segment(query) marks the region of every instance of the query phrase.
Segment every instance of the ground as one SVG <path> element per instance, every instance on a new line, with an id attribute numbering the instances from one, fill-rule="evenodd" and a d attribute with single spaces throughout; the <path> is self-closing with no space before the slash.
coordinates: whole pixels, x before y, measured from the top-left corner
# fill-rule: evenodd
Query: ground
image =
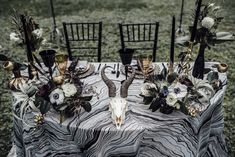
<path id="1" fill-rule="evenodd" d="M 120 47 L 117 23 L 126 22 L 160 22 L 159 39 L 157 57 L 157 61 L 167 61 L 169 57 L 170 41 L 171 19 L 172 15 L 176 15 L 177 21 L 177 25 L 179 16 L 181 0 L 115 0 L 117 1 L 105 0 L 54 0 L 57 24 L 60 29 L 62 28 L 62 21 L 81 21 L 83 22 L 90 21 L 94 22 L 103 21 L 104 25 L 102 57 L 103 61 L 117 61 L 119 58 L 117 51 Z M 28 11 L 39 23 L 43 29 L 47 38 L 52 26 L 52 20 L 50 17 L 50 12 L 49 1 L 45 0 L 0 0 L 1 5 L 0 12 L 0 22 L 1 26 L 0 33 L 0 49 L 1 53 L 5 53 L 10 57 L 16 60 L 26 60 L 26 52 L 22 49 L 13 47 L 9 40 L 9 34 L 12 30 L 9 18 L 13 8 L 14 8 L 20 11 Z M 235 66 L 234 62 L 235 54 L 235 44 L 231 42 L 224 44 L 218 45 L 209 50 L 206 51 L 206 61 L 217 61 L 229 64 L 228 79 L 229 80 L 225 97 L 224 105 L 225 131 L 226 139 L 230 154 L 230 156 L 234 156 L 235 152 L 235 115 L 234 111 L 235 95 Z M 1 155 L 5 156 L 11 146 L 12 128 L 11 99 L 10 92 L 7 87 L 8 78 L 1 68 L 0 71 L 0 82 L 1 86 L 0 91 L 0 138 L 0 149 Z M 227 0 L 209 0 L 223 7 L 223 14 L 225 18 L 219 28 L 220 31 L 227 31 L 235 33 L 235 1 Z M 192 10 L 195 6 L 195 0 L 187 0 L 185 3 L 185 13 L 183 23 L 185 25 L 190 25 Z M 180 52 L 181 48 L 177 48 L 175 56 Z M 203 4 L 207 1 L 203 0 Z"/>

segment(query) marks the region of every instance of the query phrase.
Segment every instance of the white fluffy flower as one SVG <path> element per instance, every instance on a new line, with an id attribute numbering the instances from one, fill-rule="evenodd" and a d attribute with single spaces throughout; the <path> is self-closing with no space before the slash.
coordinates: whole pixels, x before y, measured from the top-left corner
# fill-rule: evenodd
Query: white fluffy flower
<path id="1" fill-rule="evenodd" d="M 58 88 L 54 90 L 50 93 L 49 98 L 50 98 L 50 102 L 54 104 L 55 103 L 58 105 L 62 104 L 64 101 L 64 97 L 65 99 L 64 95 L 63 90 Z"/>
<path id="2" fill-rule="evenodd" d="M 10 34 L 10 40 L 15 43 L 20 43 L 21 41 L 20 37 L 18 36 L 20 35 L 14 32 L 13 32 L 11 33 Z"/>
<path id="3" fill-rule="evenodd" d="M 77 89 L 75 85 L 74 84 L 66 83 L 67 84 L 63 84 L 62 87 L 63 91 L 65 95 L 65 97 L 69 97 L 73 96 L 77 93 Z"/>
<path id="4" fill-rule="evenodd" d="M 217 6 L 212 9 L 214 12 L 215 12 L 221 9 L 221 7 L 219 6 Z"/>
<path id="5" fill-rule="evenodd" d="M 175 93 L 169 93 L 166 98 L 166 103 L 170 106 L 175 107 L 175 105 L 177 102 L 177 97 Z"/>
<path id="6" fill-rule="evenodd" d="M 40 29 L 36 29 L 32 31 L 32 33 L 35 37 L 36 35 L 36 38 L 41 38 L 42 36 L 42 34 L 43 32 L 41 28 Z"/>
<path id="7" fill-rule="evenodd" d="M 187 92 L 187 86 L 182 84 L 178 82 L 176 84 L 172 84 L 171 87 L 170 85 L 168 89 L 170 93 L 172 93 L 176 94 L 177 98 L 180 99 L 184 98 L 186 96 Z"/>
<path id="8" fill-rule="evenodd" d="M 208 8 L 210 8 L 214 6 L 216 4 L 214 3 L 210 3 L 208 6 Z"/>
<path id="9" fill-rule="evenodd" d="M 144 84 L 141 88 L 141 95 L 143 95 L 147 97 L 149 96 L 153 96 L 152 95 L 151 89 L 153 89 L 157 91 L 157 88 L 155 84 L 153 83 L 144 83 Z"/>
<path id="10" fill-rule="evenodd" d="M 209 29 L 211 29 L 213 26 L 215 22 L 213 18 L 209 17 L 205 17 L 202 21 L 202 23 L 201 21 L 202 27 Z"/>

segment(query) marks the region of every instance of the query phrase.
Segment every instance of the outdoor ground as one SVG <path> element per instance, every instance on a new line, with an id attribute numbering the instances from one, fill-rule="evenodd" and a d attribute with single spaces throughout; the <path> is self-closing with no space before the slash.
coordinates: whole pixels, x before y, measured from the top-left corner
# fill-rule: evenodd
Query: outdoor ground
<path id="1" fill-rule="evenodd" d="M 117 0 L 113 1 L 109 0 L 54 0 L 57 24 L 60 29 L 62 21 L 83 21 L 81 22 L 89 21 L 96 22 L 103 21 L 104 25 L 102 56 L 103 61 L 117 61 L 119 58 L 117 51 L 120 47 L 117 23 L 126 22 L 152 22 L 159 21 L 160 23 L 158 51 L 157 54 L 157 61 L 167 61 L 169 57 L 171 19 L 172 15 L 176 15 L 178 21 L 180 9 L 181 0 Z M 48 0 L 0 0 L 0 53 L 5 53 L 16 60 L 26 60 L 26 52 L 22 49 L 12 47 L 9 40 L 9 34 L 12 30 L 9 18 L 13 8 L 14 8 L 20 11 L 28 11 L 39 23 L 45 32 L 46 37 L 48 38 L 48 33 L 52 27 L 52 21 L 50 17 L 50 9 Z M 207 50 L 206 55 L 206 61 L 217 61 L 229 64 L 228 78 L 229 82 L 228 83 L 224 104 L 225 130 L 226 139 L 230 154 L 230 156 L 235 156 L 235 104 L 235 66 L 234 62 L 235 56 L 235 42 L 215 46 L 212 50 Z M 8 77 L 1 67 L 0 72 L 0 148 L 1 156 L 5 156 L 11 147 L 12 127 L 11 100 L 10 92 L 7 87 Z M 235 1 L 227 0 L 211 0 L 211 2 L 215 2 L 223 7 L 223 14 L 225 18 L 219 28 L 220 31 L 229 31 L 235 33 Z M 186 0 L 185 13 L 183 24 L 190 25 L 190 16 L 195 5 L 195 0 Z M 177 47 L 176 52 L 179 53 L 181 49 Z"/>

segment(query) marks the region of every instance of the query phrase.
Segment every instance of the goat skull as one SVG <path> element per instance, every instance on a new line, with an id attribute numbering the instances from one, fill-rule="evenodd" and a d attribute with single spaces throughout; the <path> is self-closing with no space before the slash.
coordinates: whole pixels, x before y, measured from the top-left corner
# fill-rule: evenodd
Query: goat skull
<path id="1" fill-rule="evenodd" d="M 124 124 L 125 118 L 125 114 L 128 108 L 128 106 L 127 102 L 124 98 L 118 97 L 114 97 L 116 98 L 112 98 L 110 102 L 109 111 L 111 111 L 111 117 L 113 121 L 114 125 L 115 123 L 118 130 L 119 128 L 120 130 L 121 124 Z"/>
<path id="2" fill-rule="evenodd" d="M 111 111 L 111 117 L 114 124 L 116 125 L 117 129 L 120 129 L 121 125 L 124 124 L 125 120 L 125 114 L 128 109 L 128 104 L 125 98 L 127 97 L 128 93 L 128 89 L 130 85 L 133 81 L 135 76 L 135 71 L 136 70 L 132 69 L 132 75 L 126 80 L 122 83 L 120 91 L 120 95 L 121 97 L 116 96 L 116 87 L 114 83 L 114 82 L 107 78 L 107 77 L 105 74 L 105 69 L 108 68 L 113 68 L 109 66 L 105 66 L 101 71 L 101 76 L 103 80 L 108 87 L 109 91 L 109 96 L 111 99 L 109 105 L 109 111 Z"/>

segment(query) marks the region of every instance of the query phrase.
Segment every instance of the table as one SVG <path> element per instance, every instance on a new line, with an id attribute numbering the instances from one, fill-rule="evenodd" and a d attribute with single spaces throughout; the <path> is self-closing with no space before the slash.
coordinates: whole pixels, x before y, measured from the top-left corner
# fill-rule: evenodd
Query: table
<path id="1" fill-rule="evenodd" d="M 129 106 L 126 115 L 126 120 L 119 131 L 111 121 L 111 114 L 108 110 L 109 97 L 107 88 L 99 75 L 93 75 L 83 80 L 83 81 L 96 88 L 99 95 L 99 100 L 95 96 L 91 101 L 92 109 L 89 113 L 82 111 L 79 117 L 71 117 L 61 124 L 59 124 L 59 115 L 51 111 L 45 118 L 45 122 L 42 126 L 35 130 L 28 127 L 19 120 L 14 119 L 14 130 L 16 150 L 17 156 L 36 157 L 40 156 L 73 157 L 77 156 L 98 157 L 124 156 L 155 157 L 167 156 L 171 157 L 180 156 L 188 157 L 203 156 L 211 156 L 220 157 L 227 156 L 227 150 L 223 132 L 224 124 L 222 104 L 226 86 L 221 90 L 217 92 L 215 96 L 211 99 L 211 103 L 205 111 L 196 117 L 192 117 L 185 115 L 178 111 L 174 111 L 171 115 L 166 115 L 159 112 L 152 112 L 147 108 L 150 107 L 142 104 L 142 99 L 139 95 L 140 91 L 140 87 L 144 80 L 134 80 L 129 89 L 129 95 L 127 99 Z M 124 79 L 125 75 L 121 75 L 117 80 L 114 74 L 107 72 L 108 76 L 113 79 L 119 91 L 120 81 Z M 223 81 L 227 79 L 226 74 L 219 73 L 219 76 Z M 28 113 L 27 118 L 31 119 L 34 113 Z M 114 63 L 107 63 L 105 64 L 113 66 Z M 212 63 L 207 63 L 206 66 L 211 66 Z M 99 63 L 94 63 L 97 67 Z M 101 68 L 104 64 L 102 62 Z"/>

